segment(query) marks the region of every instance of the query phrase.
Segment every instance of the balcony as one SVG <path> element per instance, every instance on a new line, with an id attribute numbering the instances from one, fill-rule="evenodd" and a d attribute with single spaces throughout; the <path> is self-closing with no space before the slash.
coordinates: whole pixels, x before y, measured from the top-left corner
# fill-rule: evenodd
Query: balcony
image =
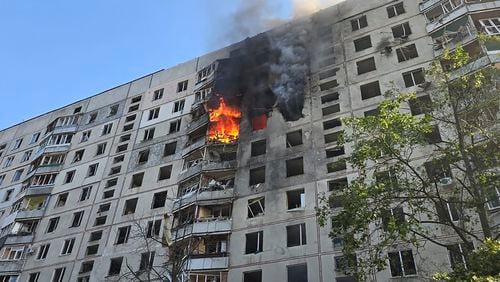
<path id="1" fill-rule="evenodd" d="M 30 210 L 22 210 L 18 211 L 16 216 L 16 220 L 26 220 L 30 219 L 39 218 L 43 217 L 44 213 L 44 206 L 43 208 Z"/>
<path id="2" fill-rule="evenodd" d="M 69 150 L 71 143 L 68 143 L 64 144 L 59 144 L 49 145 L 45 144 L 40 146 L 40 147 L 35 154 L 34 153 L 33 159 L 37 159 L 39 157 L 44 154 L 57 153 L 63 153 Z"/>
<path id="3" fill-rule="evenodd" d="M 200 138 L 193 143 L 186 147 L 182 150 L 182 156 L 184 157 L 191 152 L 200 148 L 206 145 L 206 138 L 202 138 L 204 137 Z"/>
<path id="4" fill-rule="evenodd" d="M 196 222 L 179 227 L 172 231 L 172 239 L 175 241 L 187 237 L 195 235 L 212 235 L 229 233 L 231 230 L 232 222 L 232 218 L 201 218 L 196 220 Z"/>
<path id="5" fill-rule="evenodd" d="M 179 174 L 179 181 L 182 181 L 191 177 L 199 173 L 207 171 L 226 170 L 230 170 L 235 168 L 237 164 L 237 161 L 235 160 L 230 161 L 212 162 L 205 160 L 203 160 L 198 163 L 186 169 Z"/>
<path id="6" fill-rule="evenodd" d="M 196 120 L 190 122 L 187 126 L 187 134 L 189 134 L 205 125 L 209 122 L 209 118 L 208 114 L 204 114 L 201 116 Z"/>
<path id="7" fill-rule="evenodd" d="M 212 257 L 196 258 L 192 258 L 188 260 L 187 265 L 187 269 L 193 271 L 202 270 L 223 269 L 227 269 L 228 267 L 228 258 L 227 256 L 224 256 L 220 257 Z"/>
<path id="8" fill-rule="evenodd" d="M 189 193 L 178 199 L 174 202 L 173 206 L 173 210 L 177 210 L 181 208 L 194 202 L 201 201 L 206 201 L 227 200 L 232 199 L 234 195 L 234 191 L 233 188 L 228 188 L 223 190 L 215 190 L 201 189 L 201 191 Z"/>
<path id="9" fill-rule="evenodd" d="M 12 245 L 29 244 L 33 242 L 34 237 L 33 233 L 21 233 L 19 234 L 13 234 L 7 235 L 4 245 Z"/>
<path id="10" fill-rule="evenodd" d="M 500 63 L 500 57 L 496 54 L 492 53 L 494 54 L 488 54 L 477 59 L 459 69 L 452 71 L 450 76 L 450 80 L 453 80 L 459 77 L 461 77 L 469 73 L 487 66 L 492 64 L 496 64 Z"/>
<path id="11" fill-rule="evenodd" d="M 23 260 L 14 260 L 10 261 L 4 260 L 0 260 L 0 274 L 10 273 L 14 273 L 21 272 L 21 271 L 23 264 Z"/>
<path id="12" fill-rule="evenodd" d="M 68 133 L 72 133 L 76 132 L 76 131 L 81 115 L 79 114 L 75 115 L 72 115 L 59 117 L 48 125 L 46 135 L 49 133 L 53 134 Z"/>

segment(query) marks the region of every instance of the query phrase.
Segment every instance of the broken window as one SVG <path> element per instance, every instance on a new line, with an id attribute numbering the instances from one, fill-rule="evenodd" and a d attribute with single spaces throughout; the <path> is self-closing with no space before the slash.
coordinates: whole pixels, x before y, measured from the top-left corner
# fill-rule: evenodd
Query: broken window
<path id="1" fill-rule="evenodd" d="M 113 164 L 119 163 L 124 161 L 124 155 L 120 155 L 113 158 Z"/>
<path id="2" fill-rule="evenodd" d="M 425 76 L 424 72 L 422 68 L 418 69 L 403 73 L 402 75 L 405 83 L 405 87 L 410 87 L 418 85 L 424 82 L 425 82 Z"/>
<path id="3" fill-rule="evenodd" d="M 336 76 L 337 71 L 339 70 L 338 68 L 334 68 L 334 69 L 327 70 L 319 73 L 319 79 L 322 80 L 331 77 Z"/>
<path id="4" fill-rule="evenodd" d="M 258 253 L 263 251 L 263 231 L 259 231 L 257 232 L 247 233 L 246 235 L 246 239 L 245 254 L 251 254 Z"/>
<path id="5" fill-rule="evenodd" d="M 121 274 L 120 273 L 123 259 L 123 257 L 118 257 L 116 258 L 112 258 L 110 261 L 110 265 L 108 273 L 108 276 L 112 276 Z"/>
<path id="6" fill-rule="evenodd" d="M 286 226 L 287 240 L 287 247 L 290 247 L 304 245 L 306 244 L 306 227 L 305 223 L 301 223 L 301 224 Z"/>
<path id="7" fill-rule="evenodd" d="M 447 245 L 446 247 L 448 251 L 448 256 L 452 267 L 459 267 L 466 268 L 467 266 L 467 260 L 466 249 L 463 244 L 464 243 L 457 243 L 455 244 Z"/>
<path id="8" fill-rule="evenodd" d="M 341 156 L 345 154 L 345 151 L 343 146 L 339 146 L 341 147 L 335 147 L 326 149 L 326 158 L 329 158 Z"/>
<path id="9" fill-rule="evenodd" d="M 108 117 L 110 117 L 116 115 L 118 110 L 119 105 L 113 105 L 109 108 L 109 112 Z"/>
<path id="10" fill-rule="evenodd" d="M 138 163 L 140 164 L 144 163 L 148 161 L 150 150 L 148 149 L 147 149 L 140 151 L 138 154 Z"/>
<path id="11" fill-rule="evenodd" d="M 52 278 L 52 282 L 62 282 L 64 281 L 64 277 L 66 269 L 66 267 L 62 267 L 60 268 L 56 268 L 53 273 Z"/>
<path id="12" fill-rule="evenodd" d="M 160 107 L 156 108 L 149 110 L 148 120 L 150 120 L 158 118 L 160 110 Z"/>
<path id="13" fill-rule="evenodd" d="M 71 183 L 73 180 L 76 170 L 74 170 L 66 172 L 64 183 L 64 184 Z"/>
<path id="14" fill-rule="evenodd" d="M 160 167 L 159 171 L 158 180 L 159 181 L 167 179 L 169 179 L 171 176 L 172 169 L 172 165 L 168 165 L 166 166 Z"/>
<path id="15" fill-rule="evenodd" d="M 181 128 L 181 119 L 178 119 L 172 122 L 170 122 L 169 133 L 170 134 L 172 133 L 179 132 Z"/>
<path id="16" fill-rule="evenodd" d="M 305 206 L 305 194 L 304 189 L 299 189 L 297 190 L 287 191 L 287 202 L 288 210 L 299 209 L 303 209 Z"/>
<path id="17" fill-rule="evenodd" d="M 342 126 L 342 123 L 340 119 L 333 119 L 331 120 L 330 120 L 323 122 L 323 129 L 326 130 L 341 126 Z"/>
<path id="18" fill-rule="evenodd" d="M 106 147 L 107 143 L 101 143 L 97 145 L 96 154 L 96 156 L 104 154 L 105 152 Z"/>
<path id="19" fill-rule="evenodd" d="M 94 163 L 96 164 L 89 165 L 87 173 L 87 177 L 90 177 L 96 175 L 98 167 L 98 163 Z"/>
<path id="20" fill-rule="evenodd" d="M 91 130 L 87 130 L 87 131 L 82 132 L 82 136 L 80 142 L 84 142 L 88 141 L 91 135 Z"/>
<path id="21" fill-rule="evenodd" d="M 188 86 L 188 80 L 184 80 L 186 81 L 179 82 L 177 86 L 177 92 L 179 92 L 186 91 Z"/>
<path id="22" fill-rule="evenodd" d="M 379 86 L 379 81 L 376 81 L 366 84 L 360 86 L 361 96 L 362 100 L 364 100 L 378 96 L 382 95 L 381 94 L 380 85 Z"/>
<path id="23" fill-rule="evenodd" d="M 265 197 L 261 196 L 263 197 L 260 197 L 248 200 L 248 218 L 253 218 L 259 216 L 264 215 L 265 209 Z"/>
<path id="24" fill-rule="evenodd" d="M 88 187 L 86 187 L 82 188 L 82 190 L 80 196 L 79 201 L 84 201 L 89 199 L 91 194 L 91 191 L 92 187 L 90 186 Z"/>
<path id="25" fill-rule="evenodd" d="M 414 99 L 409 100 L 409 104 L 410 110 L 412 115 L 417 115 L 425 113 L 432 111 L 432 103 L 431 99 L 429 95 L 424 95 L 426 96 L 421 96 Z"/>
<path id="26" fill-rule="evenodd" d="M 401 277 L 413 275 L 417 274 L 414 260 L 412 250 L 407 250 L 403 251 L 393 252 L 388 252 L 391 275 L 393 277 Z"/>
<path id="27" fill-rule="evenodd" d="M 359 75 L 376 70 L 375 60 L 374 57 L 370 57 L 372 58 L 369 58 L 356 62 L 358 74 Z"/>
<path id="28" fill-rule="evenodd" d="M 304 174 L 303 161 L 303 157 L 297 157 L 299 158 L 289 159 L 291 160 L 286 160 L 286 172 L 287 177 L 289 177 Z"/>
<path id="29" fill-rule="evenodd" d="M 160 219 L 152 221 L 148 221 L 147 231 L 146 233 L 148 238 L 159 237 L 160 235 L 162 220 Z"/>
<path id="30" fill-rule="evenodd" d="M 49 219 L 48 226 L 46 233 L 50 233 L 54 231 L 55 231 L 56 227 L 57 229 L 58 223 L 60 218 L 58 217 L 53 218 Z"/>
<path id="31" fill-rule="evenodd" d="M 125 120 L 126 123 L 133 121 L 136 119 L 136 114 L 132 114 L 134 115 L 127 116 Z"/>
<path id="32" fill-rule="evenodd" d="M 389 226 L 390 222 L 394 222 L 394 224 L 399 225 L 404 224 L 405 220 L 404 212 L 402 207 L 397 207 L 386 211 L 382 213 L 382 224 L 383 230 L 387 231 Z"/>
<path id="33" fill-rule="evenodd" d="M 149 128 L 144 131 L 143 137 L 143 141 L 153 140 L 152 139 L 154 138 L 155 128 Z"/>
<path id="34" fill-rule="evenodd" d="M 119 178 L 114 178 L 107 180 L 105 187 L 105 188 L 109 188 L 117 185 L 118 179 Z"/>
<path id="35" fill-rule="evenodd" d="M 333 162 L 327 163 L 327 172 L 330 173 L 342 171 L 347 169 L 347 164 L 345 160 L 344 159 Z"/>
<path id="36" fill-rule="evenodd" d="M 62 207 L 66 204 L 68 197 L 69 193 L 65 193 L 58 195 L 57 200 L 55 205 L 56 209 L 58 207 Z"/>
<path id="37" fill-rule="evenodd" d="M 132 198 L 134 199 L 129 199 L 125 201 L 123 213 L 123 215 L 127 215 L 135 213 L 136 208 L 138 200 L 138 198 Z"/>
<path id="38" fill-rule="evenodd" d="M 64 241 L 62 250 L 61 251 L 61 255 L 66 255 L 71 254 L 72 251 L 74 246 L 75 240 L 75 238 L 71 238 Z"/>
<path id="39" fill-rule="evenodd" d="M 410 27 L 409 22 L 407 22 L 394 26 L 391 28 L 393 35 L 394 38 L 405 38 L 412 34 L 411 28 Z"/>
<path id="40" fill-rule="evenodd" d="M 338 139 L 343 135 L 343 131 L 337 131 L 339 132 L 335 132 L 328 134 L 324 135 L 324 138 L 325 144 L 336 142 L 338 142 Z"/>
<path id="41" fill-rule="evenodd" d="M 92 112 L 94 113 L 90 113 L 89 116 L 87 123 L 87 124 L 91 124 L 94 123 L 97 118 L 97 114 L 99 113 L 95 112 Z"/>
<path id="42" fill-rule="evenodd" d="M 392 5 L 388 7 L 387 8 L 388 17 L 391 18 L 392 18 L 405 13 L 403 2 L 399 2 L 399 3 Z"/>
<path id="43" fill-rule="evenodd" d="M 133 175 L 132 177 L 131 184 L 131 188 L 139 187 L 143 185 L 142 184 L 144 176 L 144 172 L 140 173 L 138 173 Z"/>
<path id="44" fill-rule="evenodd" d="M 432 181 L 437 182 L 445 182 L 445 180 L 450 179 L 452 176 L 451 169 L 449 163 L 444 159 L 434 159 L 434 160 L 424 163 L 424 166 L 429 179 Z"/>
<path id="45" fill-rule="evenodd" d="M 39 251 L 38 251 L 36 259 L 39 260 L 45 259 L 46 258 L 50 247 L 50 242 L 49 244 L 45 244 L 40 246 Z"/>
<path id="46" fill-rule="evenodd" d="M 172 142 L 165 144 L 163 152 L 163 157 L 175 154 L 177 145 L 177 142 L 175 141 L 173 142 Z"/>
<path id="47" fill-rule="evenodd" d="M 127 150 L 128 146 L 127 142 L 126 144 L 119 145 L 116 150 L 116 153 L 119 153 L 124 151 Z"/>
<path id="48" fill-rule="evenodd" d="M 72 163 L 75 163 L 81 161 L 83 157 L 84 153 L 85 150 L 83 149 L 81 150 L 79 150 L 75 152 Z"/>
<path id="49" fill-rule="evenodd" d="M 429 144 L 434 144 L 438 143 L 442 141 L 441 136 L 439 129 L 440 128 L 436 125 L 434 125 L 431 130 L 431 131 L 427 133 L 424 135 L 425 141 Z"/>
<path id="50" fill-rule="evenodd" d="M 98 244 L 96 245 L 92 245 L 87 247 L 86 250 L 86 255 L 88 256 L 97 254 L 98 252 L 99 245 Z"/>
<path id="51" fill-rule="evenodd" d="M 402 62 L 407 61 L 414 58 L 418 57 L 418 54 L 417 49 L 415 44 L 411 44 L 411 45 L 406 46 L 396 49 L 397 56 L 398 60 L 398 62 Z"/>
<path id="52" fill-rule="evenodd" d="M 266 182 L 265 181 L 265 166 L 261 166 L 253 169 L 250 169 L 249 174 L 249 185 L 255 185 Z"/>
<path id="53" fill-rule="evenodd" d="M 184 98 L 183 100 L 176 101 L 174 104 L 173 109 L 173 113 L 180 112 L 182 112 L 184 108 L 185 102 Z"/>
<path id="54" fill-rule="evenodd" d="M 323 96 L 321 96 L 321 104 L 330 103 L 328 102 L 337 101 L 339 98 L 339 93 L 335 92 L 335 93 L 328 94 Z"/>
<path id="55" fill-rule="evenodd" d="M 140 262 L 139 271 L 144 271 L 149 270 L 153 268 L 154 259 L 155 255 L 155 251 L 150 251 L 152 252 L 146 252 L 141 254 L 141 258 Z"/>
<path id="56" fill-rule="evenodd" d="M 323 108 L 322 109 L 322 114 L 323 116 L 327 116 L 332 114 L 340 112 L 340 104 L 336 104 Z"/>
<path id="57" fill-rule="evenodd" d="M 129 141 L 131 137 L 131 134 L 128 134 L 120 136 L 119 141 L 120 142 L 122 142 Z"/>
<path id="58" fill-rule="evenodd" d="M 257 156 L 261 155 L 266 154 L 266 140 L 265 139 L 261 140 L 255 141 L 251 143 L 251 156 Z"/>
<path id="59" fill-rule="evenodd" d="M 105 199 L 112 198 L 114 195 L 114 190 L 107 190 L 109 191 L 105 191 L 103 194 L 103 199 Z"/>
<path id="60" fill-rule="evenodd" d="M 94 261 L 90 260 L 92 261 L 88 261 L 82 262 L 79 272 L 79 274 L 87 273 L 92 271 L 94 263 Z"/>
<path id="61" fill-rule="evenodd" d="M 79 227 L 81 224 L 83 218 L 84 212 L 85 211 L 78 211 L 73 214 L 73 218 L 72 222 L 70 226 L 70 228 L 77 227 Z"/>
<path id="62" fill-rule="evenodd" d="M 333 80 L 326 82 L 319 85 L 321 91 L 323 91 L 331 89 L 338 86 L 339 85 L 337 81 L 338 80 Z"/>
<path id="63" fill-rule="evenodd" d="M 131 226 L 124 226 L 126 227 L 122 227 L 118 228 L 116 241 L 115 244 L 124 244 L 128 242 L 129 234 L 130 234 Z"/>
<path id="64" fill-rule="evenodd" d="M 139 104 L 131 106 L 130 106 L 128 110 L 129 113 L 135 111 L 139 109 Z"/>
<path id="65" fill-rule="evenodd" d="M 109 124 L 105 124 L 102 129 L 101 136 L 109 134 L 111 132 L 112 126 L 114 124 L 110 123 Z"/>
<path id="66" fill-rule="evenodd" d="M 372 43 L 371 40 L 370 35 L 368 35 L 354 40 L 355 51 L 358 52 L 366 49 L 372 47 Z"/>
<path id="67" fill-rule="evenodd" d="M 163 97 L 164 89 L 164 88 L 160 88 L 162 89 L 158 89 L 153 92 L 153 101 L 156 100 L 158 100 L 162 98 Z"/>
<path id="68" fill-rule="evenodd" d="M 260 270 L 256 270 L 254 271 L 244 272 L 243 275 L 243 282 L 262 282 L 262 271 Z"/>
<path id="69" fill-rule="evenodd" d="M 362 16 L 355 19 L 351 20 L 351 23 L 352 31 L 356 31 L 367 26 L 368 26 L 366 14 Z"/>
<path id="70" fill-rule="evenodd" d="M 165 206 L 165 204 L 167 197 L 167 191 L 163 191 L 161 192 L 156 193 L 153 195 L 153 199 L 151 208 L 153 209 L 163 207 Z"/>
<path id="71" fill-rule="evenodd" d="M 107 216 L 100 216 L 95 219 L 94 226 L 98 226 L 103 225 L 106 223 Z"/>
<path id="72" fill-rule="evenodd" d="M 339 192 L 343 190 L 348 186 L 348 182 L 347 178 L 341 178 L 337 179 L 331 180 L 327 182 L 329 192 L 335 191 L 339 191 Z"/>
<path id="73" fill-rule="evenodd" d="M 89 242 L 97 241 L 101 239 L 102 238 L 102 234 L 103 234 L 102 230 L 97 231 L 91 232 L 90 236 L 89 237 Z"/>
<path id="74" fill-rule="evenodd" d="M 295 130 L 297 131 L 289 132 L 286 135 L 286 147 L 288 148 L 296 146 L 303 144 L 302 139 L 302 130 Z"/>
<path id="75" fill-rule="evenodd" d="M 140 96 L 137 96 L 131 99 L 131 104 L 140 102 L 142 98 L 142 96 L 138 95 Z"/>

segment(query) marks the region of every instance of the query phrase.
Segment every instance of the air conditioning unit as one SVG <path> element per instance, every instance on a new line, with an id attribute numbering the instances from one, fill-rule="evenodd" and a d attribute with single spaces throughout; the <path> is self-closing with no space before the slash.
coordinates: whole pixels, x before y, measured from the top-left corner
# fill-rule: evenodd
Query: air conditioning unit
<path id="1" fill-rule="evenodd" d="M 442 177 L 444 178 L 440 178 L 438 184 L 441 186 L 445 187 L 449 186 L 453 184 L 453 179 L 450 177 Z"/>

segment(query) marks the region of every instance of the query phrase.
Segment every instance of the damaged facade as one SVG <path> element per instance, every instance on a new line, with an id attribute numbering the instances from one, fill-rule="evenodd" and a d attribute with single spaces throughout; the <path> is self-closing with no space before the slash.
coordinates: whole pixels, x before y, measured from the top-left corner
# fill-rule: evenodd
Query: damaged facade
<path id="1" fill-rule="evenodd" d="M 186 249 L 184 268 L 188 282 L 235 281 L 251 282 L 272 281 L 356 281 L 345 273 L 346 261 L 342 256 L 342 240 L 328 238 L 329 229 L 319 227 L 314 213 L 320 196 L 347 184 L 357 175 L 344 160 L 351 148 L 338 146 L 335 142 L 344 129 L 340 117 L 375 114 L 384 92 L 393 86 L 415 92 L 420 100 L 428 99 L 423 69 L 446 48 L 462 43 L 480 66 L 499 62 L 497 44 L 483 45 L 476 39 L 480 31 L 489 35 L 500 35 L 500 1 L 430 0 L 421 2 L 410 0 L 350 0 L 302 19 L 168 69 L 159 71 L 9 128 L 0 132 L 0 281 L 106 281 L 131 280 L 154 269 L 161 273 L 163 263 L 168 260 L 168 252 L 161 244 Z M 450 258 L 447 248 L 429 245 L 417 258 L 410 248 L 390 253 L 402 263 L 390 266 L 376 275 L 377 282 L 402 277 L 415 281 L 426 280 L 433 272 L 450 270 Z M 498 211 L 500 200 L 491 202 L 491 220 L 498 224 L 500 219 L 492 213 Z M 333 200 L 332 208 L 341 207 L 342 202 Z M 410 106 L 412 114 L 419 115 L 419 110 Z"/>

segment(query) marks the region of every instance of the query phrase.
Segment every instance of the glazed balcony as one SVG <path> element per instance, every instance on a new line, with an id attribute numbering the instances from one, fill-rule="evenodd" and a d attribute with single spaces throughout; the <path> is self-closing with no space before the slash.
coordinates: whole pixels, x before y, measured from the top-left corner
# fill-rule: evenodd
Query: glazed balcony
<path id="1" fill-rule="evenodd" d="M 187 126 L 187 134 L 189 134 L 202 127 L 209 123 L 209 117 L 207 113 L 205 113 L 197 119 L 190 122 Z"/>
<path id="2" fill-rule="evenodd" d="M 183 226 L 176 228 L 172 231 L 172 238 L 174 241 L 182 239 L 191 236 L 210 235 L 225 234 L 230 232 L 232 224 L 232 219 L 227 217 L 216 217 L 214 218 L 202 218 L 196 219 L 196 221 L 192 223 L 183 225 Z"/>
<path id="3" fill-rule="evenodd" d="M 26 220 L 39 218 L 43 217 L 44 213 L 45 207 L 40 207 L 42 208 L 29 210 L 30 209 L 24 210 L 19 210 L 16 215 L 16 220 Z"/>
<path id="4" fill-rule="evenodd" d="M 34 238 L 34 234 L 32 233 L 21 233 L 17 234 L 8 234 L 5 240 L 4 245 L 17 245 L 28 244 L 32 243 Z"/>
<path id="5" fill-rule="evenodd" d="M 48 125 L 47 128 L 46 135 L 50 133 L 54 134 L 67 133 L 72 133 L 76 132 L 77 127 L 80 120 L 81 114 L 76 114 L 78 115 L 71 115 L 59 117 Z"/>
<path id="6" fill-rule="evenodd" d="M 12 273 L 21 272 L 23 264 L 23 260 L 0 260 L 0 274 L 3 273 Z"/>
<path id="7" fill-rule="evenodd" d="M 228 268 L 229 261 L 226 253 L 225 255 L 210 257 L 190 258 L 187 263 L 187 269 L 191 271 L 205 270 L 226 269 Z"/>
<path id="8" fill-rule="evenodd" d="M 173 205 L 173 211 L 178 210 L 185 206 L 195 202 L 206 201 L 211 201 L 221 203 L 224 201 L 232 200 L 234 196 L 234 191 L 232 187 L 221 190 L 200 189 L 200 190 L 189 193 L 180 198 L 176 199 Z"/>

